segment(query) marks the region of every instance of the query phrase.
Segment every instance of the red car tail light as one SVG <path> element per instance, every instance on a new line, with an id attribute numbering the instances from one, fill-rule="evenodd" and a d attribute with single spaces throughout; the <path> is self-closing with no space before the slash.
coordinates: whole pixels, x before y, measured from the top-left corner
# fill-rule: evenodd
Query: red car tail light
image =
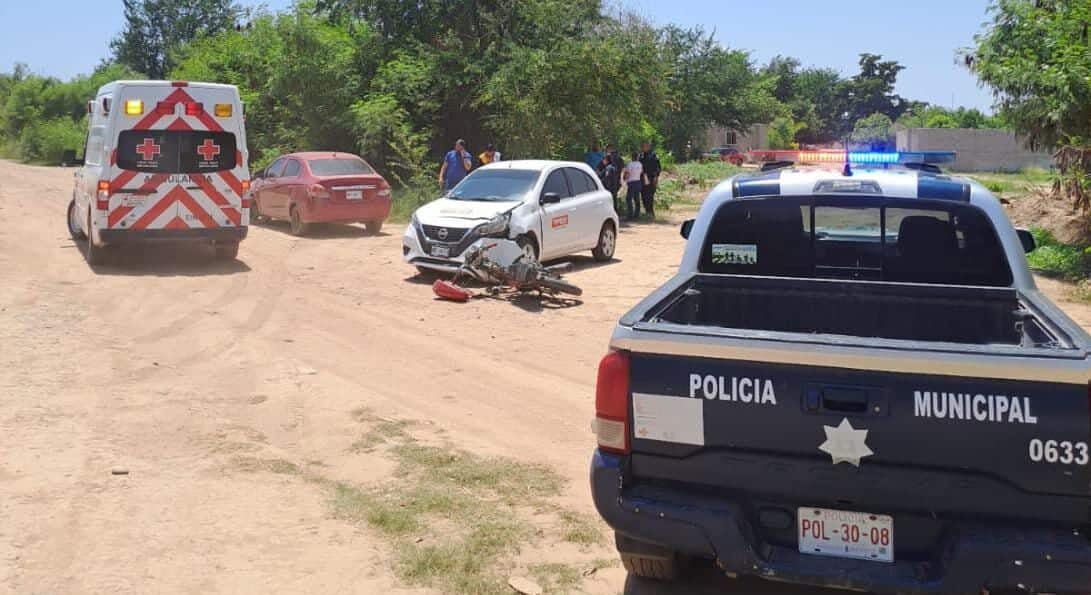
<path id="1" fill-rule="evenodd" d="M 630 365 L 628 352 L 612 351 L 601 360 L 599 367 L 596 390 L 596 414 L 594 428 L 599 448 L 605 451 L 621 454 L 628 454 L 630 450 L 629 437 L 629 381 Z"/>
<path id="2" fill-rule="evenodd" d="M 330 195 L 329 190 L 325 186 L 315 183 L 317 184 L 312 184 L 308 190 L 308 194 L 311 199 L 329 199 Z"/>
<path id="3" fill-rule="evenodd" d="M 381 180 L 379 184 L 379 189 L 376 196 L 383 197 L 387 197 L 391 196 L 391 188 L 388 182 Z"/>

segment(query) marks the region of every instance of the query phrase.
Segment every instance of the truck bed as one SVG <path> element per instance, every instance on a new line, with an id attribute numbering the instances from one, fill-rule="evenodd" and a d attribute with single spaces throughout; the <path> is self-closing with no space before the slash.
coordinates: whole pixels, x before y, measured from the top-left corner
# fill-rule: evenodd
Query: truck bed
<path id="1" fill-rule="evenodd" d="M 1014 288 L 900 284 L 862 281 L 752 277 L 732 275 L 695 275 L 648 310 L 643 322 L 662 322 L 680 325 L 796 333 L 840 335 L 856 337 L 982 345 L 1003 345 L 1033 348 L 1065 348 L 1071 346 L 1070 339 L 1042 316 Z"/>

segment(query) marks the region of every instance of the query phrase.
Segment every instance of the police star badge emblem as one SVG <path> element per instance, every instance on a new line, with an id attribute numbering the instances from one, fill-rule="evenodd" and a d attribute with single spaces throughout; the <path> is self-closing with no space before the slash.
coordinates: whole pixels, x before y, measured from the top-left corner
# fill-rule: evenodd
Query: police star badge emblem
<path id="1" fill-rule="evenodd" d="M 864 429 L 854 429 L 846 417 L 837 427 L 823 425 L 826 436 L 826 440 L 818 449 L 831 455 L 833 465 L 844 462 L 859 467 L 861 459 L 874 454 L 872 450 L 866 445 L 868 430 Z"/>

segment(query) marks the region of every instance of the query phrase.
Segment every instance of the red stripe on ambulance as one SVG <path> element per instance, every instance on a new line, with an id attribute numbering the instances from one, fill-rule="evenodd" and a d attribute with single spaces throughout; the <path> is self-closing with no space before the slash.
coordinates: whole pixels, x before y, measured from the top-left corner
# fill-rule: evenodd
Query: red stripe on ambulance
<path id="1" fill-rule="evenodd" d="M 231 222 L 237 225 L 241 225 L 241 213 L 231 205 L 231 204 L 207 179 L 200 175 L 196 174 L 191 174 L 190 179 L 197 184 L 204 193 L 216 203 L 227 216 Z"/>
<path id="2" fill-rule="evenodd" d="M 182 193 L 177 198 L 190 212 L 193 215 L 201 222 L 204 227 L 209 228 L 215 228 L 220 226 L 189 193 Z"/>

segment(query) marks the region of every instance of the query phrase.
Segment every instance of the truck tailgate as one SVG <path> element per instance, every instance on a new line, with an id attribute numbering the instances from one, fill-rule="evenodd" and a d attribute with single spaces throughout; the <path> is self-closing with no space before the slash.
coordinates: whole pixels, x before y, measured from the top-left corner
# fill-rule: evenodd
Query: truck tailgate
<path id="1" fill-rule="evenodd" d="M 639 481 L 681 483 L 714 493 L 744 492 L 759 499 L 802 506 L 822 506 L 879 513 L 911 511 L 940 518 L 944 515 L 1019 518 L 1075 523 L 1088 522 L 1090 408 L 1087 385 L 923 375 L 631 353 L 631 473 Z"/>

